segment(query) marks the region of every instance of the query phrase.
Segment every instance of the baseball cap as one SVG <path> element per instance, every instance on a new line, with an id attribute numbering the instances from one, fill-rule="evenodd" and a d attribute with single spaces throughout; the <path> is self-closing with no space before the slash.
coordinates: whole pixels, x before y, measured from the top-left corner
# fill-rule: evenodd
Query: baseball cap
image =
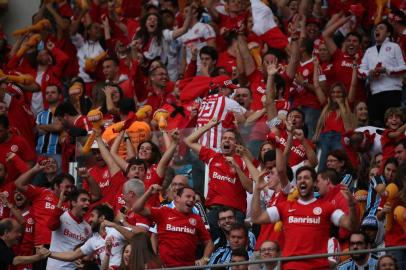
<path id="1" fill-rule="evenodd" d="M 225 75 L 219 75 L 221 76 L 214 77 L 212 80 L 212 84 L 216 86 L 222 87 L 226 87 L 233 90 L 239 88 L 239 86 L 235 85 L 229 77 Z"/>
<path id="2" fill-rule="evenodd" d="M 378 229 L 378 222 L 376 218 L 371 216 L 368 216 L 364 218 L 361 223 L 361 227 L 367 227 L 371 228 Z"/>

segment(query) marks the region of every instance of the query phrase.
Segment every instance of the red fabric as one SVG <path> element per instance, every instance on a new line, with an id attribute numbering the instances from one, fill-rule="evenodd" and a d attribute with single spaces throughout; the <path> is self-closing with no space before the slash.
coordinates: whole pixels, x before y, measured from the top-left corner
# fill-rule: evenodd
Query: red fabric
<path id="1" fill-rule="evenodd" d="M 307 159 L 305 149 L 302 143 L 297 139 L 293 139 L 292 143 L 291 152 L 289 158 L 289 162 L 288 162 L 291 167 L 296 165 Z M 288 137 L 286 130 L 281 130 L 280 133 L 280 142 L 282 151 L 283 151 L 286 145 L 287 139 L 287 135 Z M 307 143 L 309 144 L 315 149 L 314 145 L 311 141 L 306 139 Z"/>
<path id="2" fill-rule="evenodd" d="M 237 209 L 245 213 L 247 207 L 246 192 L 241 183 L 237 174 L 233 168 L 231 167 L 223 154 L 217 153 L 211 149 L 202 146 L 199 155 L 199 159 L 209 165 L 209 182 L 208 193 L 206 199 L 206 206 L 223 205 Z M 242 169 L 246 175 L 248 175 L 248 171 L 240 156 L 234 155 L 233 157 L 236 162 Z"/>
<path id="3" fill-rule="evenodd" d="M 188 214 L 184 214 L 175 209 L 173 209 L 166 207 L 161 207 L 159 208 L 151 208 L 151 218 L 157 223 L 159 255 L 166 267 L 185 266 L 190 266 L 195 265 L 196 248 L 198 243 L 208 241 L 210 240 L 210 236 L 204 225 L 202 218 L 198 215 L 192 213 Z"/>
<path id="4" fill-rule="evenodd" d="M 47 224 L 49 229 L 52 231 L 57 230 L 60 226 L 61 224 L 60 217 L 64 212 L 65 211 L 57 207 L 51 211 L 51 216 L 49 217 L 48 224 Z"/>
<path id="5" fill-rule="evenodd" d="M 195 76 L 192 80 L 184 86 L 180 93 L 180 100 L 183 102 L 192 101 L 199 97 L 207 95 L 209 91 L 210 85 L 212 78 L 204 76 Z"/>
<path id="6" fill-rule="evenodd" d="M 27 187 L 27 191 L 24 193 L 27 199 L 31 200 L 34 219 L 36 224 L 34 231 L 34 239 L 35 245 L 50 244 L 51 238 L 51 231 L 48 227 L 48 223 L 53 210 L 55 209 L 57 204 L 59 200 L 54 193 L 50 190 L 45 188 L 28 185 Z M 62 208 L 67 211 L 69 208 L 68 202 L 64 202 Z"/>
<path id="7" fill-rule="evenodd" d="M 36 155 L 33 149 L 23 137 L 14 135 L 12 134 L 8 140 L 0 144 L 0 163 L 6 164 L 7 174 L 8 174 L 7 181 L 14 181 L 18 177 L 20 173 L 14 166 L 10 166 L 10 164 L 6 162 L 6 157 L 7 153 L 12 152 L 16 154 L 26 162 L 30 161 L 33 162 L 36 160 Z"/>
<path id="8" fill-rule="evenodd" d="M 233 71 L 237 69 L 237 61 L 235 57 L 231 55 L 226 51 L 220 53 L 217 62 L 217 67 L 224 67 L 227 72 L 229 75 L 233 74 Z"/>
<path id="9" fill-rule="evenodd" d="M 321 132 L 323 133 L 331 131 L 339 132 L 337 133 L 344 134 L 345 132 L 344 123 L 341 117 L 337 117 L 337 115 L 336 111 L 333 111 L 329 113 L 325 121 L 325 124 L 323 129 Z"/>
<path id="10" fill-rule="evenodd" d="M 103 197 L 107 196 L 109 191 L 109 187 L 111 186 L 111 176 L 107 166 L 100 167 L 97 165 L 94 166 L 89 169 L 89 175 L 94 179 L 99 186 Z M 87 181 L 83 181 L 82 185 L 85 190 L 89 191 L 89 187 Z"/>
<path id="11" fill-rule="evenodd" d="M 283 32 L 278 28 L 280 27 L 274 27 L 269 30 L 262 35 L 260 35 L 260 38 L 262 42 L 267 43 L 270 47 L 275 48 L 281 49 L 285 49 L 289 42 L 287 38 Z"/>
<path id="12" fill-rule="evenodd" d="M 145 217 L 133 212 L 134 211 L 128 211 L 126 214 L 126 221 L 130 224 L 134 226 L 145 226 L 150 227 L 152 226 L 152 222 L 148 219 Z"/>
<path id="13" fill-rule="evenodd" d="M 305 255 L 326 253 L 330 230 L 331 223 L 330 218 L 335 209 L 331 203 L 319 200 L 313 202 L 305 205 L 297 201 L 289 202 L 286 201 L 276 205 L 282 222 L 284 227 L 285 245 L 282 251 L 282 256 L 287 257 L 301 255 Z M 311 259 L 307 260 L 286 262 L 282 264 L 282 269 L 328 269 L 329 266 L 327 258 Z M 300 218 L 311 219 L 309 222 Z"/>
<path id="14" fill-rule="evenodd" d="M 338 81 L 343 83 L 345 87 L 347 95 L 348 95 L 350 89 L 353 69 L 352 67 L 354 58 L 354 56 L 350 56 L 346 54 L 339 49 L 337 49 L 333 56 L 333 66 L 332 70 L 334 75 L 330 77 L 331 82 L 336 82 Z M 354 104 L 360 101 L 366 101 L 366 91 L 363 85 L 364 82 L 362 80 L 358 80 L 357 85 L 355 97 Z M 358 53 L 359 57 L 358 63 L 359 65 L 362 58 L 362 54 Z"/>
<path id="15" fill-rule="evenodd" d="M 396 131 L 397 130 L 386 129 L 383 133 L 381 137 L 382 155 L 383 155 L 382 162 L 382 170 L 384 164 L 389 157 L 393 157 L 395 153 L 395 150 L 394 152 L 396 142 L 400 141 L 401 139 L 406 138 L 406 136 L 403 134 L 400 136 L 396 138 L 389 138 L 388 134 Z"/>
<path id="16" fill-rule="evenodd" d="M 192 77 L 196 76 L 197 70 L 197 61 L 195 60 L 191 60 L 188 65 L 187 64 L 186 70 L 184 74 L 184 79 L 189 78 L 194 78 Z"/>
<path id="17" fill-rule="evenodd" d="M 0 192 L 5 194 L 7 196 L 6 197 L 10 203 L 14 203 L 14 193 L 16 189 L 14 182 L 7 182 L 9 183 L 4 183 L 1 185 L 0 186 Z M 0 200 L 0 220 L 4 219 L 5 218 L 9 218 L 10 216 L 10 209 L 5 207 L 4 206 L 2 202 Z"/>
<path id="18" fill-rule="evenodd" d="M 127 180 L 122 171 L 120 171 L 111 177 L 111 183 L 109 187 L 107 188 L 105 197 L 104 195 L 101 200 L 93 204 L 91 208 L 92 208 L 96 205 L 100 204 L 107 203 L 112 207 L 116 206 L 117 195 L 120 195 L 122 192 L 122 187 L 123 185 Z"/>
<path id="19" fill-rule="evenodd" d="M 162 185 L 164 178 L 165 177 L 160 177 L 157 173 L 157 164 L 152 164 L 154 165 L 149 166 L 147 170 L 146 176 L 144 180 L 145 190 L 147 190 L 151 185 L 155 184 Z M 160 205 L 159 194 L 155 194 L 148 200 L 147 205 L 151 207 L 157 207 Z"/>
<path id="20" fill-rule="evenodd" d="M 34 229 L 35 223 L 34 218 L 32 214 L 31 209 L 30 209 L 25 212 L 22 213 L 23 216 L 25 221 L 23 237 L 20 244 L 14 249 L 16 255 L 21 256 L 27 256 L 34 255 Z M 32 269 L 32 265 L 30 264 L 25 264 L 27 265 L 23 265 L 17 266 L 12 269 L 19 270 Z"/>

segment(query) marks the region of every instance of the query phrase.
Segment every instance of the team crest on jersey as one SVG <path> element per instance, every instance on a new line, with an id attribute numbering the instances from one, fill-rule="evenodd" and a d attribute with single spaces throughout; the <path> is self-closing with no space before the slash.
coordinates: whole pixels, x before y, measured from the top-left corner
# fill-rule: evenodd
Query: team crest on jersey
<path id="1" fill-rule="evenodd" d="M 221 167 L 222 166 L 221 163 L 216 162 L 215 164 L 214 162 L 214 167 Z"/>
<path id="2" fill-rule="evenodd" d="M 32 225 L 34 224 L 34 222 L 33 218 L 28 218 L 27 223 L 27 224 Z"/>
<path id="3" fill-rule="evenodd" d="M 192 226 L 195 226 L 196 224 L 197 223 L 195 218 L 191 218 L 190 217 L 189 222 Z"/>
<path id="4" fill-rule="evenodd" d="M 313 210 L 313 214 L 318 215 L 319 215 L 323 212 L 322 211 L 321 207 L 315 207 Z"/>
<path id="5" fill-rule="evenodd" d="M 308 69 L 304 69 L 302 73 L 303 76 L 308 76 L 310 72 L 309 71 Z"/>
<path id="6" fill-rule="evenodd" d="M 18 152 L 18 148 L 19 149 L 17 145 L 12 145 L 10 149 L 12 153 L 13 152 L 15 153 Z"/>
<path id="7" fill-rule="evenodd" d="M 48 201 L 52 201 L 52 197 L 48 195 L 48 196 L 45 197 L 45 200 Z"/>

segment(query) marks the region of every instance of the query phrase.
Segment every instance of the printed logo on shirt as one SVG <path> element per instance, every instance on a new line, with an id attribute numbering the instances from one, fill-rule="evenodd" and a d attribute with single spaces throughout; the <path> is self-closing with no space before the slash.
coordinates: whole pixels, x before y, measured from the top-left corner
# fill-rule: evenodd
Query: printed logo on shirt
<path id="1" fill-rule="evenodd" d="M 311 217 L 307 216 L 305 217 L 301 217 L 289 216 L 288 221 L 288 223 L 293 224 L 320 224 L 321 220 L 320 217 L 314 218 L 316 217 Z"/>
<path id="2" fill-rule="evenodd" d="M 186 226 L 178 227 L 179 226 L 174 226 L 170 224 L 166 224 L 166 230 L 168 231 L 177 232 L 181 232 L 190 234 L 194 235 L 196 231 L 196 229 L 194 228 L 190 228 Z"/>
<path id="3" fill-rule="evenodd" d="M 190 217 L 189 222 L 192 226 L 196 226 L 197 222 L 195 218 L 191 218 Z"/>
<path id="4" fill-rule="evenodd" d="M 19 149 L 17 145 L 12 145 L 10 148 L 11 152 L 15 152 L 14 153 L 18 152 Z"/>
<path id="5" fill-rule="evenodd" d="M 303 76 L 307 77 L 309 75 L 310 71 L 308 69 L 304 69 L 302 73 Z"/>
<path id="6" fill-rule="evenodd" d="M 256 91 L 262 94 L 266 93 L 265 92 L 265 89 L 260 86 L 258 86 L 256 90 L 258 90 Z"/>
<path id="7" fill-rule="evenodd" d="M 34 224 L 34 222 L 33 218 L 28 218 L 27 223 L 27 224 L 32 225 Z"/>
<path id="8" fill-rule="evenodd" d="M 213 178 L 221 181 L 225 181 L 230 183 L 235 184 L 236 179 L 234 178 L 236 177 L 232 178 L 226 176 L 220 175 L 216 172 L 213 173 Z"/>
<path id="9" fill-rule="evenodd" d="M 323 212 L 322 211 L 321 207 L 315 207 L 313 210 L 313 214 L 318 215 L 319 215 Z"/>

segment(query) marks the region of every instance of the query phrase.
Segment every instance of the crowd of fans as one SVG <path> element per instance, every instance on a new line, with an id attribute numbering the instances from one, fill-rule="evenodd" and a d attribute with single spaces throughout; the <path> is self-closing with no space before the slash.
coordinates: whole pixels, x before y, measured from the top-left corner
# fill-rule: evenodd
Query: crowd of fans
<path id="1" fill-rule="evenodd" d="M 164 267 L 200 266 L 274 258 L 401 246 L 406 245 L 406 112 L 401 105 L 405 103 L 406 2 L 401 0 L 178 0 L 43 0 L 31 19 L 33 24 L 13 32 L 15 43 L 1 31 L 0 43 L 0 269 L 150 269 Z M 406 249 L 287 261 L 235 266 L 228 269 L 406 269 Z"/>

